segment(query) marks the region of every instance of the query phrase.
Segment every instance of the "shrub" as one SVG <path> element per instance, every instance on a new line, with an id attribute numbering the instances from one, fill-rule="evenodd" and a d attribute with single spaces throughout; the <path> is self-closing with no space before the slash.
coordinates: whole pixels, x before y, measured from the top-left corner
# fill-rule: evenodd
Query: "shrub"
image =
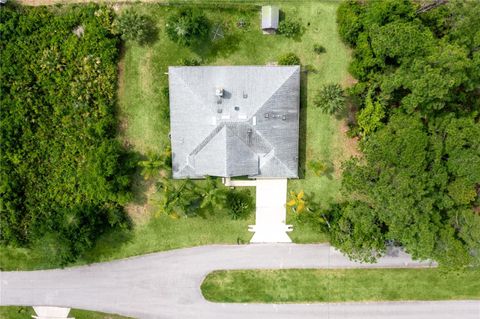
<path id="1" fill-rule="evenodd" d="M 205 16 L 198 10 L 187 8 L 188 9 L 183 9 L 172 15 L 167 19 L 166 30 L 167 36 L 173 41 L 184 46 L 188 46 L 204 38 L 208 35 L 209 27 L 209 22 Z"/>
<path id="2" fill-rule="evenodd" d="M 381 103 L 377 101 L 373 102 L 370 93 L 369 93 L 366 99 L 365 104 L 365 108 L 361 110 L 358 116 L 357 122 L 364 135 L 368 135 L 374 132 L 377 128 L 381 126 L 382 124 L 381 120 L 385 117 L 385 113 L 384 108 Z"/>
<path id="3" fill-rule="evenodd" d="M 339 5 L 337 11 L 337 17 L 338 31 L 340 36 L 343 41 L 351 46 L 355 46 L 360 32 L 362 31 L 362 27 L 361 14 L 364 10 L 362 5 L 358 1 L 352 0 L 344 1 Z"/>
<path id="4" fill-rule="evenodd" d="M 312 160 L 308 162 L 308 168 L 313 171 L 315 175 L 320 177 L 321 176 L 328 173 L 332 170 L 332 168 L 330 164 L 322 161 L 316 160 Z"/>
<path id="5" fill-rule="evenodd" d="M 149 42 L 153 39 L 157 32 L 155 26 L 151 20 L 147 16 L 141 15 L 134 11 L 129 9 L 119 16 L 115 22 L 115 25 L 123 40 L 135 41 L 140 44 L 145 44 Z"/>
<path id="6" fill-rule="evenodd" d="M 286 53 L 278 58 L 278 64 L 281 65 L 300 65 L 300 60 L 298 56 L 293 53 Z"/>
<path id="7" fill-rule="evenodd" d="M 344 109 L 345 105 L 345 99 L 343 90 L 339 84 L 327 84 L 322 87 L 315 98 L 314 102 L 316 106 L 320 108 L 322 112 L 332 115 Z"/>
<path id="8" fill-rule="evenodd" d="M 278 29 L 278 33 L 291 38 L 296 36 L 300 34 L 301 30 L 301 25 L 299 22 L 292 20 L 284 20 L 279 23 Z"/>
<path id="9" fill-rule="evenodd" d="M 248 218 L 252 211 L 253 207 L 253 200 L 248 190 L 237 191 L 235 190 L 230 190 L 226 195 L 226 203 L 227 211 L 231 218 L 235 220 L 238 219 L 244 219 Z"/>
<path id="10" fill-rule="evenodd" d="M 317 54 L 321 54 L 326 52 L 326 50 L 324 46 L 317 44 L 315 44 L 313 48 L 314 52 Z"/>
<path id="11" fill-rule="evenodd" d="M 178 63 L 179 65 L 184 66 L 200 66 L 202 62 L 202 60 L 201 59 L 193 58 L 183 58 L 178 61 Z"/>

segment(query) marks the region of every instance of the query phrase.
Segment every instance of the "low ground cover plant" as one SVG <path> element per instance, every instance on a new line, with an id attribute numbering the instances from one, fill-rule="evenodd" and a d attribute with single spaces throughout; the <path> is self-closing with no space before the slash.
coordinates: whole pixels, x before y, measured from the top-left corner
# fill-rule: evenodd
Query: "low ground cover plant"
<path id="1" fill-rule="evenodd" d="M 281 55 L 278 59 L 278 64 L 281 65 L 300 65 L 300 58 L 294 53 L 288 53 Z"/>

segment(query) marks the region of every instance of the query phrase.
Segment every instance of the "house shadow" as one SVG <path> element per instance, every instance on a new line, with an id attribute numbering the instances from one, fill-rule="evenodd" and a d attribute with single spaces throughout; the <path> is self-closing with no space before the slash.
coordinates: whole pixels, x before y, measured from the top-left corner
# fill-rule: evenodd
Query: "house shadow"
<path id="1" fill-rule="evenodd" d="M 308 88 L 308 70 L 301 70 L 300 77 L 300 107 L 299 130 L 299 159 L 298 157 L 299 165 L 299 170 L 298 174 L 300 179 L 304 179 L 306 170 L 306 149 L 307 127 L 308 105 L 308 94 L 307 96 Z"/>

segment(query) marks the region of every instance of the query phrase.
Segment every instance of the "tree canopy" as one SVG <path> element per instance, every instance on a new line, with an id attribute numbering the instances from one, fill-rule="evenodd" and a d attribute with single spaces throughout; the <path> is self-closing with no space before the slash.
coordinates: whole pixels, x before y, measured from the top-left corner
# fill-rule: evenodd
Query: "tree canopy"
<path id="1" fill-rule="evenodd" d="M 423 13 L 417 13 L 418 6 L 413 1 L 346 1 L 340 5 L 337 18 L 341 38 L 354 49 L 350 71 L 359 81 L 350 91 L 360 102 L 357 123 L 362 133 L 361 148 L 364 156 L 344 162 L 342 190 L 345 201 L 332 209 L 330 224 L 332 243 L 355 259 L 371 262 L 384 253 L 388 244 L 402 245 L 416 259 L 432 259 L 448 266 L 480 265 L 480 94 L 479 23 L 480 3 L 467 1 L 453 1 Z"/>

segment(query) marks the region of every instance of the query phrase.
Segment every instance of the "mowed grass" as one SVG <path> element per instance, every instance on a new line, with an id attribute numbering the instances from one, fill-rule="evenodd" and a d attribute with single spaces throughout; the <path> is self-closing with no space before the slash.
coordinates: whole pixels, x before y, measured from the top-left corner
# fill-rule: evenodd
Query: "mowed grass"
<path id="1" fill-rule="evenodd" d="M 0 319 L 31 319 L 35 313 L 32 307 L 8 306 L 2 306 L 0 309 Z M 76 309 L 72 309 L 69 314 L 69 316 L 78 319 L 130 319 L 127 317 L 116 315 L 90 311 L 80 310 Z"/>
<path id="2" fill-rule="evenodd" d="M 459 272 L 445 272 L 439 269 L 364 269 L 330 270 L 295 269 L 289 270 L 248 270 L 218 271 L 208 274 L 201 287 L 204 296 L 208 301 L 221 302 L 302 303 L 323 302 L 376 301 L 425 300 L 449 300 L 480 299 L 480 270 L 470 270 Z"/>
<path id="3" fill-rule="evenodd" d="M 304 29 L 300 37 L 290 39 L 280 35 L 270 36 L 263 35 L 260 29 L 260 11 L 258 5 L 248 4 L 202 5 L 201 9 L 208 17 L 215 29 L 219 25 L 225 34 L 221 40 L 209 41 L 193 47 L 182 47 L 169 40 L 164 31 L 167 17 L 179 7 L 141 4 L 133 5 L 132 8 L 147 15 L 153 19 L 159 29 L 159 37 L 153 44 L 143 47 L 133 43 L 127 43 L 121 63 L 121 71 L 119 97 L 119 114 L 121 121 L 119 137 L 126 145 L 143 155 L 153 152 L 162 152 L 169 144 L 168 98 L 164 92 L 168 85 L 168 66 L 178 65 L 182 58 L 193 58 L 201 60 L 203 65 L 263 65 L 276 62 L 279 56 L 288 52 L 293 52 L 299 56 L 306 72 L 302 72 L 302 86 L 300 156 L 301 180 L 289 180 L 289 190 L 299 191 L 303 190 L 324 208 L 337 199 L 340 183 L 338 171 L 339 163 L 350 155 L 344 146 L 344 138 L 339 129 L 341 121 L 321 113 L 313 104 L 314 95 L 324 83 L 346 83 L 349 53 L 338 37 L 335 20 L 337 2 L 304 1 L 304 2 L 282 2 L 281 8 L 286 18 L 300 21 Z M 294 224 L 294 230 L 290 235 L 295 242 L 321 242 L 327 239 L 325 235 L 307 226 L 296 223 L 294 216 L 289 216 L 289 223 Z M 305 166 L 311 160 L 319 160 L 335 164 L 337 171 L 327 176 L 317 176 Z M 148 202 L 153 193 L 145 195 L 146 188 L 141 183 L 137 183 L 135 191 L 139 197 L 144 197 L 143 203 Z M 312 50 L 315 44 L 324 45 L 327 53 L 317 54 Z M 246 21 L 246 27 L 240 29 L 236 23 L 241 20 Z M 144 214 L 151 215 L 151 209 L 145 209 Z"/>
<path id="4" fill-rule="evenodd" d="M 73 265 L 80 265 L 88 263 L 107 261 L 155 252 L 201 245 L 214 244 L 243 244 L 248 243 L 252 235 L 247 229 L 247 225 L 253 223 L 253 217 L 247 220 L 232 220 L 222 213 L 207 218 L 197 217 L 177 220 L 165 215 L 155 217 L 143 225 L 138 225 L 132 230 L 118 231 L 106 234 L 101 237 L 94 248 L 76 261 Z M 27 249 L 7 247 L 0 247 L 0 270 L 6 271 L 56 268 L 60 265 L 52 263 L 50 258 L 31 249 Z"/>

